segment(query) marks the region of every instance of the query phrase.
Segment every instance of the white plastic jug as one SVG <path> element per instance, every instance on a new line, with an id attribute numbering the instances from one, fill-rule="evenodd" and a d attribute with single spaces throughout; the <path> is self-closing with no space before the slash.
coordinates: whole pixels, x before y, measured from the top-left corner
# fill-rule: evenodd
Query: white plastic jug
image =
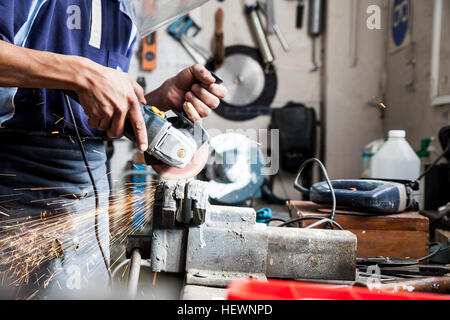
<path id="1" fill-rule="evenodd" d="M 406 131 L 397 130 L 389 131 L 389 137 L 381 149 L 373 156 L 371 166 L 371 178 L 385 179 L 408 180 L 414 181 L 420 176 L 420 159 L 412 148 L 405 139 L 406 135 Z"/>

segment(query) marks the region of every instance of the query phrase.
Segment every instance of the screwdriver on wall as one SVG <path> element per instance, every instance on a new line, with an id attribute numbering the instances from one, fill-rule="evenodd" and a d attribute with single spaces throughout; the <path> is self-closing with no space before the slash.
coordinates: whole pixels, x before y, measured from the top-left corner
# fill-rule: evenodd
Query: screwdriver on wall
<path id="1" fill-rule="evenodd" d="M 272 1 L 264 3 L 262 0 L 257 0 L 257 7 L 263 14 L 266 18 L 267 30 L 267 34 L 269 35 L 274 33 L 277 37 L 284 51 L 289 52 L 289 45 L 286 39 L 279 26 L 275 21 L 274 7 Z"/>
<path id="2" fill-rule="evenodd" d="M 296 28 L 298 29 L 302 29 L 303 27 L 303 20 L 305 5 L 305 0 L 298 0 L 297 10 L 296 21 Z"/>

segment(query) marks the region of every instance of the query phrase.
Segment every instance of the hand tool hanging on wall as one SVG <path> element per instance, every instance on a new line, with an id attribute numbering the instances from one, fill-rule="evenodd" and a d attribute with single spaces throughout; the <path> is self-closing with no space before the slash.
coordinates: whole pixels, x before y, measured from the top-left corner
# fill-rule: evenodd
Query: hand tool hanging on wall
<path id="1" fill-rule="evenodd" d="M 314 72 L 319 70 L 319 66 L 317 62 L 317 38 L 323 34 L 324 28 L 325 0 L 309 0 L 308 7 L 309 5 L 309 10 L 308 33 L 312 40 L 312 59 L 313 69 L 310 71 Z"/>
<path id="2" fill-rule="evenodd" d="M 147 71 L 151 71 L 155 69 L 156 69 L 157 61 L 157 56 L 156 58 L 157 50 L 157 31 L 153 32 L 153 33 L 146 37 L 142 40 L 141 59 L 141 66 L 142 70 Z"/>
<path id="3" fill-rule="evenodd" d="M 298 29 L 302 29 L 303 27 L 303 20 L 305 4 L 305 0 L 298 0 L 296 18 L 296 28 Z"/>
<path id="4" fill-rule="evenodd" d="M 265 13 L 267 21 L 266 30 L 268 35 L 273 35 L 275 32 L 274 28 L 275 22 L 274 5 L 273 0 L 266 0 L 265 9 Z M 258 1 L 258 5 L 261 5 L 259 4 L 263 2 L 262 1 Z"/>
<path id="5" fill-rule="evenodd" d="M 262 58 L 265 65 L 265 73 L 269 73 L 274 71 L 274 68 L 273 64 L 275 59 L 273 54 L 265 32 L 262 25 L 261 20 L 258 13 L 257 6 L 253 6 L 245 5 L 245 14 L 247 15 L 251 29 L 261 53 Z"/>
<path id="6" fill-rule="evenodd" d="M 189 15 L 185 15 L 173 23 L 168 27 L 168 33 L 178 41 L 192 57 L 196 63 L 206 65 L 213 60 L 214 56 L 211 52 L 197 44 L 193 39 L 201 30 L 201 28 Z M 193 31 L 192 36 L 189 36 L 188 33 Z"/>
<path id="7" fill-rule="evenodd" d="M 147 71 L 151 71 L 155 69 L 157 60 L 156 61 L 157 47 L 157 30 L 142 39 L 141 48 L 141 66 L 142 70 Z M 155 13 L 156 9 L 154 5 L 154 1 L 150 0 L 145 3 L 144 7 L 144 11 L 146 15 L 150 15 Z"/>
<path id="8" fill-rule="evenodd" d="M 214 48 L 214 64 L 215 68 L 216 68 L 220 67 L 223 63 L 225 58 L 225 54 L 224 39 L 223 30 L 224 14 L 223 9 L 219 8 L 216 12 L 215 21 L 215 25 Z"/>
<path id="9" fill-rule="evenodd" d="M 258 9 L 266 16 L 267 32 L 270 35 L 275 34 L 277 37 L 284 51 L 289 52 L 289 45 L 284 35 L 279 26 L 276 22 L 275 19 L 273 1 L 269 0 L 265 4 L 262 0 L 258 0 L 257 5 Z"/>

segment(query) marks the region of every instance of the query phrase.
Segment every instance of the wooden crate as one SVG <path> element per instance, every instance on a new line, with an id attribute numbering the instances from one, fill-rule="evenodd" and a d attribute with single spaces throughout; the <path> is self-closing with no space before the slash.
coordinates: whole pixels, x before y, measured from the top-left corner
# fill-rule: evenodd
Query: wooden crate
<path id="1" fill-rule="evenodd" d="M 356 235 L 358 240 L 357 251 L 357 257 L 364 258 L 382 256 L 389 257 L 420 258 L 428 254 L 429 234 L 429 219 L 416 212 L 410 212 L 393 215 L 377 216 L 344 209 L 337 209 L 335 220 L 345 229 L 350 231 Z M 292 218 L 316 216 L 319 217 L 329 217 L 331 212 L 330 206 L 322 205 L 318 205 L 311 202 L 297 201 L 290 201 L 289 205 L 289 211 Z M 300 223 L 299 226 L 304 227 L 316 222 L 309 220 Z"/>

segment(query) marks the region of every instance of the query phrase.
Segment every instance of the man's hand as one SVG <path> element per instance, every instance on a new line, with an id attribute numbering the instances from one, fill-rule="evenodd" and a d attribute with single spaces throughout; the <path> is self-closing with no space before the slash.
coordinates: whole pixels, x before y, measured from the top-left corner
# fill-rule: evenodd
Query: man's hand
<path id="1" fill-rule="evenodd" d="M 185 101 L 191 102 L 201 118 L 209 116 L 212 110 L 218 107 L 221 99 L 225 97 L 227 93 L 226 88 L 222 85 L 215 84 L 215 79 L 211 74 L 204 66 L 196 64 L 182 71 L 174 77 L 169 79 L 158 89 L 146 95 L 147 103 L 154 105 L 163 110 L 174 108 L 178 110 L 182 110 Z M 195 121 L 200 119 L 191 119 Z"/>
<path id="2" fill-rule="evenodd" d="M 82 82 L 83 84 L 77 91 L 82 106 L 89 119 L 89 126 L 105 131 L 109 138 L 118 138 L 122 137 L 124 130 L 124 124 L 127 117 L 129 117 L 133 126 L 139 149 L 144 152 L 148 148 L 147 133 L 142 113 L 140 107 L 140 103 L 145 104 L 146 102 L 142 87 L 138 85 L 130 75 L 113 69 L 94 64 L 88 64 L 87 68 L 81 72 L 86 73 L 86 81 Z"/>

